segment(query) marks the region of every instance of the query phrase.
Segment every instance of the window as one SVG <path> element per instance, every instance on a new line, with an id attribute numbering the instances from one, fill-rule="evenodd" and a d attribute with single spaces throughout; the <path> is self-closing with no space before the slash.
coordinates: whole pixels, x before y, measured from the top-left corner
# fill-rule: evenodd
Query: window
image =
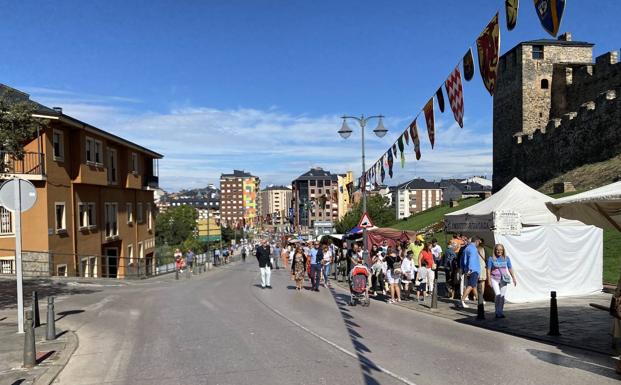
<path id="1" fill-rule="evenodd" d="M 65 264 L 58 264 L 56 268 L 56 275 L 58 276 L 62 276 L 66 277 L 67 275 L 67 265 Z"/>
<path id="2" fill-rule="evenodd" d="M 127 202 L 126 205 L 127 219 L 127 223 L 130 224 L 133 222 L 133 205 L 131 202 Z"/>
<path id="3" fill-rule="evenodd" d="M 134 260 L 133 245 L 131 244 L 127 246 L 127 257 L 130 265 L 134 263 Z"/>
<path id="4" fill-rule="evenodd" d="M 140 242 L 138 244 L 138 257 L 139 259 L 143 259 L 144 257 L 144 249 L 143 244 L 144 243 Z"/>
<path id="5" fill-rule="evenodd" d="M 57 161 L 63 161 L 64 159 L 64 152 L 63 133 L 62 131 L 54 130 L 53 133 L 53 159 Z"/>
<path id="6" fill-rule="evenodd" d="M 101 141 L 95 139 L 94 144 L 94 155 L 95 159 L 94 160 L 97 165 L 102 165 L 103 163 L 103 145 Z"/>
<path id="7" fill-rule="evenodd" d="M 106 229 L 105 236 L 108 238 L 118 236 L 118 226 L 117 221 L 118 207 L 117 203 L 105 203 L 105 231 Z"/>
<path id="8" fill-rule="evenodd" d="M 108 148 L 108 183 L 111 184 L 117 184 L 118 179 L 117 164 L 117 153 L 116 149 Z"/>
<path id="9" fill-rule="evenodd" d="M 143 204 L 141 203 L 137 203 L 137 212 L 136 217 L 137 223 L 143 223 Z"/>
<path id="10" fill-rule="evenodd" d="M 11 212 L 4 207 L 0 205 L 0 235 L 5 235 L 14 234 L 13 223 L 13 217 Z"/>
<path id="11" fill-rule="evenodd" d="M 95 203 L 79 203 L 79 228 L 82 229 L 95 227 Z"/>
<path id="12" fill-rule="evenodd" d="M 147 225 L 148 230 L 151 230 L 152 228 L 152 219 L 151 204 L 147 202 L 146 207 L 147 223 L 148 227 Z"/>
<path id="13" fill-rule="evenodd" d="M 64 201 L 63 202 L 55 203 L 55 229 L 57 233 L 64 232 L 66 232 L 65 206 L 65 205 Z"/>
<path id="14" fill-rule="evenodd" d="M 133 152 L 131 154 L 131 165 L 130 169 L 132 173 L 137 174 L 138 172 L 138 154 Z"/>
<path id="15" fill-rule="evenodd" d="M 548 79 L 542 79 L 541 82 L 541 89 L 548 89 L 549 87 L 549 83 Z"/>
<path id="16" fill-rule="evenodd" d="M 81 276 L 86 277 L 97 277 L 97 257 L 91 256 L 92 257 L 87 257 L 81 258 L 80 265 L 79 267 L 81 271 Z"/>
<path id="17" fill-rule="evenodd" d="M 535 45 L 533 46 L 532 47 L 532 58 L 535 59 L 544 59 L 544 47 L 541 45 Z"/>
<path id="18" fill-rule="evenodd" d="M 86 158 L 86 163 L 90 163 L 94 162 L 94 140 L 91 138 L 88 138 L 87 136 L 85 144 Z"/>

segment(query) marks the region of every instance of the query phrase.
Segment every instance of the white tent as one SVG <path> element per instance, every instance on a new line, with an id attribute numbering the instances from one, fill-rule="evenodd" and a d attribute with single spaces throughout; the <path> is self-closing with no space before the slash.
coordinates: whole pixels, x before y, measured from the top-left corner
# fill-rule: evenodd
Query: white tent
<path id="1" fill-rule="evenodd" d="M 517 278 L 517 286 L 507 291 L 507 300 L 511 302 L 525 302 L 548 299 L 551 291 L 556 291 L 559 296 L 584 295 L 602 290 L 603 256 L 603 234 L 601 229 L 578 222 L 564 219 L 557 220 L 556 216 L 549 211 L 545 204 L 555 200 L 531 188 L 515 177 L 510 183 L 489 198 L 473 206 L 445 215 L 445 223 L 447 231 L 481 236 L 490 247 L 494 243 L 502 243 L 511 259 Z"/>

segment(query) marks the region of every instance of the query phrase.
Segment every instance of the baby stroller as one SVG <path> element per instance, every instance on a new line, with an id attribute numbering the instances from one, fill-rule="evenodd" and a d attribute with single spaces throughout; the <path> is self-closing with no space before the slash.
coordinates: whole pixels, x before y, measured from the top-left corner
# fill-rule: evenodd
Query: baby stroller
<path id="1" fill-rule="evenodd" d="M 367 267 L 362 265 L 358 265 L 353 268 L 351 272 L 350 289 L 350 306 L 354 306 L 358 303 L 367 308 L 370 304 L 370 300 L 368 294 L 368 282 L 370 273 Z"/>

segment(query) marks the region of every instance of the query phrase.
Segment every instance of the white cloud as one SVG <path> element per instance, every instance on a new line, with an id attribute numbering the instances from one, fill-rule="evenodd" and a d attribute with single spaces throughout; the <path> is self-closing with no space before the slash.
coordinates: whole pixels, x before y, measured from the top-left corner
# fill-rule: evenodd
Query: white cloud
<path id="1" fill-rule="evenodd" d="M 25 87 L 35 100 L 49 106 L 61 106 L 65 113 L 163 154 L 165 158 L 160 161 L 160 184 L 164 189 L 174 190 L 204 186 L 209 183 L 218 184 L 220 173 L 237 169 L 244 169 L 260 177 L 264 183 L 286 184 L 315 165 L 328 170 L 341 173 L 352 169 L 357 176 L 360 170 L 360 133 L 352 122 L 353 135 L 347 140 L 341 139 L 336 132 L 342 123 L 338 116 L 310 116 L 289 114 L 274 107 L 267 110 L 240 108 L 222 110 L 208 107 L 192 107 L 174 108 L 164 112 L 151 112 L 142 110 L 143 105 L 140 101 L 130 98 L 78 94 L 74 92 Z M 406 148 L 407 164 L 405 170 L 400 168 L 398 156 L 395 160 L 395 179 L 386 182 L 396 182 L 418 176 L 433 178 L 491 173 L 491 123 L 466 121 L 466 128 L 461 129 L 452 120 L 452 116 L 442 115 L 436 123 L 436 149 L 432 151 L 428 144 L 424 119 L 419 119 L 419 133 L 421 137 L 423 156 L 420 162 L 415 162 L 412 146 Z M 409 119 L 394 118 L 385 120 L 390 134 L 381 140 L 369 132 L 375 125 L 369 124 L 367 140 L 367 167 L 371 166 L 407 126 Z"/>

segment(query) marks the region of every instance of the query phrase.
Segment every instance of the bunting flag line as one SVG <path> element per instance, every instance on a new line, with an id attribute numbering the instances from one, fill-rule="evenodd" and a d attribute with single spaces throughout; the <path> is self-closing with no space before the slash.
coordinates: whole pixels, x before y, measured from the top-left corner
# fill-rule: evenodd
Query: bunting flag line
<path id="1" fill-rule="evenodd" d="M 409 136 L 408 129 L 406 128 L 403 133 L 403 137 L 404 135 L 406 145 L 409 146 Z"/>
<path id="2" fill-rule="evenodd" d="M 517 21 L 518 12 L 519 4 L 519 0 L 505 0 L 506 16 L 506 20 L 507 28 L 509 31 L 513 30 L 516 25 Z"/>
<path id="3" fill-rule="evenodd" d="M 434 116 L 434 98 L 432 97 L 426 104 L 424 107 L 424 113 L 426 121 L 427 128 L 428 134 L 432 149 L 434 148 L 435 137 Z"/>
<path id="4" fill-rule="evenodd" d="M 403 135 L 398 138 L 397 144 L 400 152 L 400 156 L 401 168 L 404 168 L 405 164 L 404 147 L 403 139 Z"/>
<path id="5" fill-rule="evenodd" d="M 391 179 L 393 176 L 393 156 L 391 151 L 390 150 L 387 152 L 388 166 L 388 173 Z"/>
<path id="6" fill-rule="evenodd" d="M 395 142 L 392 147 L 393 156 L 396 157 L 397 153 L 397 147 Z"/>
<path id="7" fill-rule="evenodd" d="M 460 71 L 459 70 L 459 66 L 456 66 L 445 82 L 445 86 L 450 105 L 454 115 L 455 119 L 461 128 L 463 128 L 464 105 L 463 102 L 463 91 Z"/>
<path id="8" fill-rule="evenodd" d="M 439 109 L 441 113 L 444 113 L 444 107 L 445 107 L 443 94 L 442 91 L 442 87 L 439 87 L 437 91 L 436 92 L 436 97 L 438 104 Z"/>
<path id="9" fill-rule="evenodd" d="M 538 17 L 544 29 L 555 38 L 557 34 L 561 23 L 566 1 L 564 0 L 534 0 L 534 3 Z"/>
<path id="10" fill-rule="evenodd" d="M 417 160 L 420 160 L 421 156 L 420 145 L 420 140 L 418 134 L 417 123 L 415 118 L 412 122 L 409 127 L 410 131 L 410 136 L 412 140 L 412 142 L 414 146 L 416 157 Z"/>
<path id="11" fill-rule="evenodd" d="M 470 81 L 473 78 L 474 74 L 474 64 L 472 52 L 472 48 L 470 47 L 469 46 L 467 53 L 464 55 L 463 60 L 464 77 L 466 81 Z"/>
<path id="12" fill-rule="evenodd" d="M 499 58 L 500 42 L 500 35 L 498 19 L 498 11 L 496 14 L 478 37 L 476 42 L 477 46 L 480 73 L 482 77 L 485 86 L 489 93 L 493 96 L 495 90 L 497 74 L 497 67 Z"/>

